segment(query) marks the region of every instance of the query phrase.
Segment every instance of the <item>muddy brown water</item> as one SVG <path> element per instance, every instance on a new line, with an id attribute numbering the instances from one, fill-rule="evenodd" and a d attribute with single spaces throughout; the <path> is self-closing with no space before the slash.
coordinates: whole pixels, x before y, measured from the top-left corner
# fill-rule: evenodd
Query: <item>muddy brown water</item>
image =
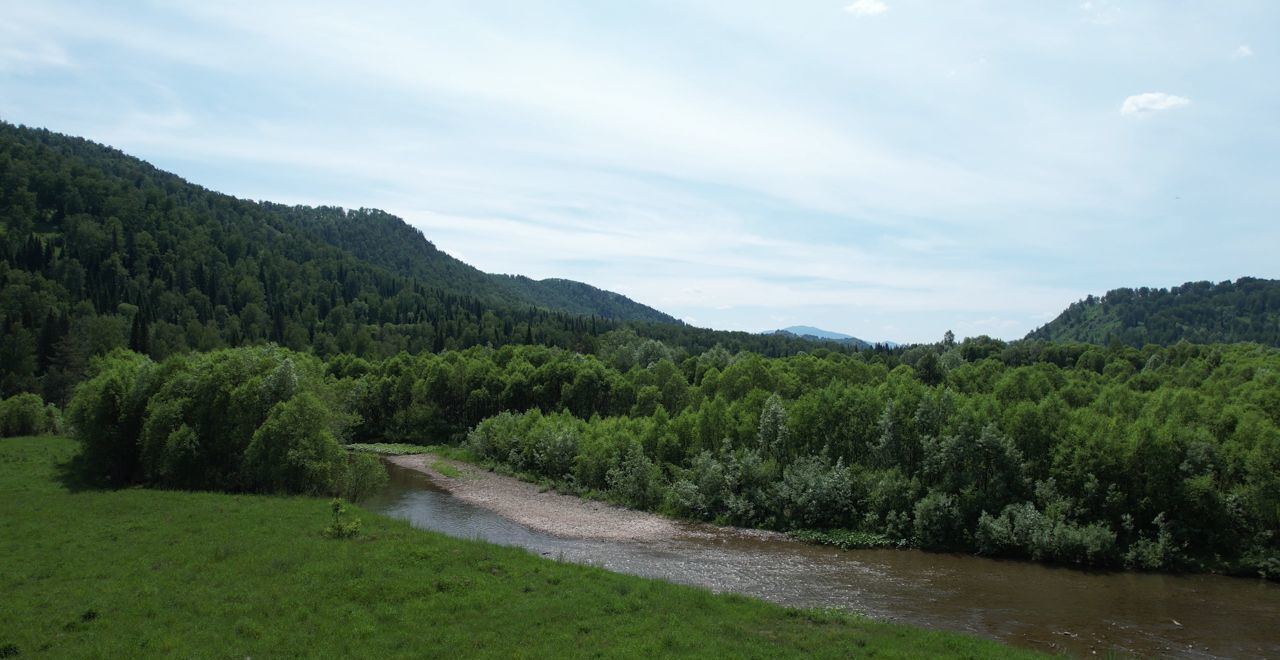
<path id="1" fill-rule="evenodd" d="M 724 592 L 735 592 L 790 606 L 841 608 L 882 620 L 970 633 L 1030 648 L 1085 657 L 1112 651 L 1148 657 L 1280 657 L 1280 585 L 1257 580 L 1216 576 L 1180 576 L 1126 573 L 1096 573 L 1017 562 L 907 550 L 841 550 L 699 524 L 681 524 L 688 533 L 677 539 L 652 542 L 624 542 L 562 538 L 531 530 L 479 506 L 456 499 L 419 472 L 389 464 L 390 482 L 384 491 L 365 503 L 368 508 L 450 536 L 521 547 L 542 556 Z"/>

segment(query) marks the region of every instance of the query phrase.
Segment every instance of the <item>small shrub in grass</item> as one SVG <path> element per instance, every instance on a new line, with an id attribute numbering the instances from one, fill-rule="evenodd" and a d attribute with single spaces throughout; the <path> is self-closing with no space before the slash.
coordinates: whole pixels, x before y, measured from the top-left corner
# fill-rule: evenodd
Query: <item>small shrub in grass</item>
<path id="1" fill-rule="evenodd" d="M 360 519 L 343 520 L 346 508 L 340 499 L 334 498 L 331 502 L 331 510 L 333 514 L 333 521 L 321 532 L 324 537 L 332 539 L 350 539 L 359 535 L 361 523 Z"/>

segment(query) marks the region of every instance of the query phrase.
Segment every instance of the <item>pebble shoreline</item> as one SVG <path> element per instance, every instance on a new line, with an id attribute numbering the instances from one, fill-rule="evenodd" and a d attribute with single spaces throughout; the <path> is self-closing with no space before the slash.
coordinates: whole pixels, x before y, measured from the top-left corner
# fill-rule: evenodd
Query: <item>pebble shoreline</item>
<path id="1" fill-rule="evenodd" d="M 625 541 L 664 541 L 700 534 L 681 523 L 650 513 L 636 511 L 600 502 L 543 490 L 537 485 L 494 473 L 467 463 L 442 458 L 432 453 L 387 457 L 391 463 L 426 474 L 436 484 L 460 499 L 483 507 L 536 531 L 567 538 Z M 431 467 L 439 461 L 458 470 L 461 476 L 451 477 L 443 474 Z"/>

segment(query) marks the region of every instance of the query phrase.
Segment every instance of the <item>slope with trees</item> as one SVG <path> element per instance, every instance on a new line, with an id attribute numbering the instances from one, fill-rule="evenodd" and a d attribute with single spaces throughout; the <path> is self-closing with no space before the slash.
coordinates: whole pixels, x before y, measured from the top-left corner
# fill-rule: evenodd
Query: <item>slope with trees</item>
<path id="1" fill-rule="evenodd" d="M 1208 282 L 1191 282 L 1168 289 L 1156 288 L 1116 289 L 1099 298 L 1092 296 L 1073 304 L 1054 320 L 1029 334 L 1027 338 L 1060 341 L 1080 341 L 1098 344 L 1114 342 L 1137 347 L 1148 343 L 1170 345 L 1183 340 L 1198 343 L 1253 342 L 1280 347 L 1280 281 L 1252 278 L 1241 278 L 1215 284 Z"/>

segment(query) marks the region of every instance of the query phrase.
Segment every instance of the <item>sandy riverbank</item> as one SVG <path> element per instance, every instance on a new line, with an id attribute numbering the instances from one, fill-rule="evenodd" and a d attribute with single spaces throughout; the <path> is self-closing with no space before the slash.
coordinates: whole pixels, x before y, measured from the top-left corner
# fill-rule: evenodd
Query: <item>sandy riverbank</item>
<path id="1" fill-rule="evenodd" d="M 631 510 L 601 502 L 541 490 L 539 486 L 488 471 L 470 464 L 441 458 L 432 454 L 387 457 L 391 463 L 427 474 L 435 483 L 460 499 L 481 506 L 534 530 L 562 537 L 624 541 L 658 541 L 699 535 L 694 527 L 653 514 Z M 460 475 L 455 477 L 446 476 L 432 467 L 438 461 L 457 469 Z"/>

